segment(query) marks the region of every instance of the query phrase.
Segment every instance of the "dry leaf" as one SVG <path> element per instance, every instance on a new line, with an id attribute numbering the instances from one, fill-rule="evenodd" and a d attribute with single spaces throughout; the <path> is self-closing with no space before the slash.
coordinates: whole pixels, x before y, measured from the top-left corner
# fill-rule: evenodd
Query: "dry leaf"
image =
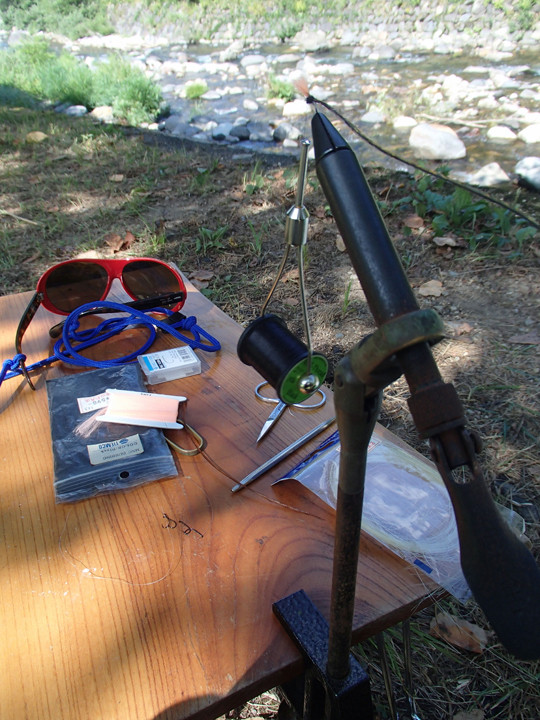
<path id="1" fill-rule="evenodd" d="M 437 280 L 431 280 L 422 284 L 418 289 L 418 294 L 425 297 L 431 296 L 438 297 L 443 294 L 443 286 L 441 282 Z"/>
<path id="2" fill-rule="evenodd" d="M 214 276 L 214 273 L 212 271 L 206 270 L 201 269 L 190 274 L 189 278 L 195 285 L 195 281 L 203 282 L 211 280 Z"/>
<path id="3" fill-rule="evenodd" d="M 297 306 L 299 303 L 299 299 L 296 297 L 287 297 L 289 298 L 284 298 L 282 302 L 286 305 L 293 307 Z"/>
<path id="4" fill-rule="evenodd" d="M 403 222 L 406 227 L 418 229 L 424 227 L 424 220 L 420 216 L 416 215 L 410 215 L 404 218 Z"/>
<path id="5" fill-rule="evenodd" d="M 454 237 L 450 236 L 443 236 L 439 237 L 434 237 L 433 242 L 440 247 L 448 246 L 451 247 L 458 247 L 458 241 Z"/>
<path id="6" fill-rule="evenodd" d="M 127 231 L 124 238 L 122 246 L 122 249 L 129 249 L 136 239 L 135 235 L 130 231 Z"/>
<path id="7" fill-rule="evenodd" d="M 118 233 L 110 233 L 105 236 L 104 240 L 107 245 L 112 248 L 114 252 L 118 252 L 121 248 L 123 244 L 124 240 Z"/>
<path id="8" fill-rule="evenodd" d="M 195 278 L 196 279 L 191 279 L 191 281 L 193 285 L 196 289 L 200 290 L 208 288 L 209 284 L 207 281 L 200 281 Z"/>
<path id="9" fill-rule="evenodd" d="M 49 137 L 46 134 L 40 131 L 32 131 L 26 134 L 26 142 L 36 143 L 40 143 Z"/>
<path id="10" fill-rule="evenodd" d="M 336 247 L 339 252 L 345 252 L 346 248 L 345 244 L 341 236 L 339 234 L 336 238 Z"/>
<path id="11" fill-rule="evenodd" d="M 469 622 L 450 615 L 446 613 L 440 613 L 430 622 L 430 634 L 446 641 L 454 646 L 480 655 L 488 644 L 488 634 L 479 626 Z"/>
<path id="12" fill-rule="evenodd" d="M 114 174 L 110 176 L 109 179 L 112 182 L 119 183 L 123 181 L 124 179 L 124 175 L 122 174 Z"/>
<path id="13" fill-rule="evenodd" d="M 513 336 L 507 341 L 514 344 L 528 344 L 533 345 L 540 344 L 540 336 L 538 331 L 534 330 L 533 331 L 526 333 Z"/>
<path id="14" fill-rule="evenodd" d="M 445 324 L 452 333 L 454 337 L 457 337 L 471 333 L 473 329 L 469 323 L 465 321 L 446 321 Z"/>

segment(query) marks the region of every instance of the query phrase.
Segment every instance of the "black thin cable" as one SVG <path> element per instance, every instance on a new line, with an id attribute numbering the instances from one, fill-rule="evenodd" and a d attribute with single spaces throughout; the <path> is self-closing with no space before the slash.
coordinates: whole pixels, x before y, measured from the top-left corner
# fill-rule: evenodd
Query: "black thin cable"
<path id="1" fill-rule="evenodd" d="M 320 100 L 309 94 L 306 98 L 307 104 L 319 104 L 337 116 L 353 133 L 357 135 L 368 144 L 380 152 L 397 161 L 405 164 L 421 172 L 465 190 L 483 199 L 515 214 L 537 229 L 540 229 L 540 224 L 524 212 L 501 201 L 476 188 L 423 167 L 409 160 L 403 158 L 382 147 L 362 132 L 353 122 L 349 120 L 329 104 L 324 101 Z"/>

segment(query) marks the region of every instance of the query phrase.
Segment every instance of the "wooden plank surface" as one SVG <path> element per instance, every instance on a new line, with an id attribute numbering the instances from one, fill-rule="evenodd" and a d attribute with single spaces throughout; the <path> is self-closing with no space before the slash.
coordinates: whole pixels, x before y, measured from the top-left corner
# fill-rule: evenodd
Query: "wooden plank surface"
<path id="1" fill-rule="evenodd" d="M 333 513 L 293 481 L 272 489 L 271 484 L 321 440 L 323 435 L 237 495 L 229 491 L 236 481 L 333 413 L 332 402 L 313 412 L 287 410 L 275 429 L 258 447 L 255 440 L 270 407 L 254 398 L 253 389 L 260 377 L 236 358 L 236 342 L 242 329 L 191 287 L 184 310 L 221 341 L 223 350 L 215 355 L 201 353 L 203 374 L 153 387 L 154 391 L 188 396 L 187 420 L 207 439 L 206 456 L 176 457 L 178 477 L 73 504 L 54 504 L 53 469 L 45 380 L 71 370 L 54 365 L 36 378 L 37 392 L 32 392 L 21 379 L 6 380 L 0 390 L 0 491 L 2 520 L 0 554 L 0 626 L 3 630 L 0 711 L 1 718 L 64 719 L 212 718 L 302 671 L 300 656 L 273 615 L 271 603 L 303 588 L 325 616 L 328 612 L 332 561 Z M 362 538 L 354 634 L 358 641 L 414 613 L 436 588 L 369 537 Z M 0 298 L 1 358 L 13 357 L 16 326 L 29 298 L 28 294 Z M 26 333 L 23 348 L 32 362 L 50 353 L 48 329 L 58 318 L 41 309 Z M 169 434 L 179 444 L 190 444 L 183 432 Z M 164 515 L 193 529 L 187 534 L 185 526 L 168 527 Z M 123 338 L 122 347 L 138 339 L 136 331 Z M 162 338 L 161 347 L 175 344 Z"/>

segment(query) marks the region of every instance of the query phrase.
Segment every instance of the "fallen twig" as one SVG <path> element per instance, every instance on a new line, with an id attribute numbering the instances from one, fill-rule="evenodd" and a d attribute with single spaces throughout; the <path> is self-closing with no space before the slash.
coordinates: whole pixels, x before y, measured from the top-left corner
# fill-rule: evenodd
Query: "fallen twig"
<path id="1" fill-rule="evenodd" d="M 3 214 L 11 217 L 17 220 L 30 224 L 34 225 L 39 226 L 41 223 L 23 217 L 2 209 L 0 209 L 0 214 Z"/>

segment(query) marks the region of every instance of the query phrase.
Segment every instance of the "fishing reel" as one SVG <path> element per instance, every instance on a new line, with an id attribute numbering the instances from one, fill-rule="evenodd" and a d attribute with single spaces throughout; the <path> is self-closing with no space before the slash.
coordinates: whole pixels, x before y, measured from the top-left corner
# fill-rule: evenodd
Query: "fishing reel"
<path id="1" fill-rule="evenodd" d="M 239 339 L 237 350 L 238 356 L 243 363 L 253 367 L 275 390 L 280 400 L 289 405 L 300 403 L 313 395 L 325 381 L 328 370 L 328 362 L 324 355 L 313 351 L 307 311 L 304 276 L 304 247 L 307 241 L 309 214 L 304 205 L 304 200 L 309 140 L 303 140 L 301 147 L 298 181 L 295 202 L 287 213 L 285 229 L 286 248 L 275 280 L 263 306 L 260 317 L 256 318 L 245 330 Z M 296 256 L 299 273 L 301 302 L 304 328 L 307 342 L 304 343 L 291 333 L 282 319 L 273 314 L 266 314 L 266 310 L 284 269 L 290 250 L 293 245 L 296 249 Z"/>

